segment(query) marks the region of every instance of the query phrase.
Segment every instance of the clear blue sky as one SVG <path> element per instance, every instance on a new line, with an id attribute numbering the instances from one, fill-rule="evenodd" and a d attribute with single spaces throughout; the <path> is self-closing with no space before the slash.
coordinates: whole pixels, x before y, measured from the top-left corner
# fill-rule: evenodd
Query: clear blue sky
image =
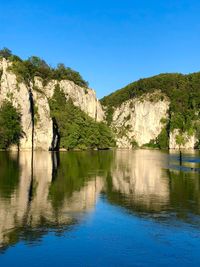
<path id="1" fill-rule="evenodd" d="M 200 71 L 200 0 L 170 0 L 166 1 L 158 0 L 79 0 L 10 0 L 2 0 L 0 6 L 0 47 L 8 47 L 16 54 L 24 58 L 33 55 L 37 55 L 43 58 L 54 67 L 59 61 L 79 71 L 85 79 L 89 81 L 91 87 L 95 89 L 99 98 L 112 92 L 135 80 L 163 72 L 179 72 L 186 73 Z"/>

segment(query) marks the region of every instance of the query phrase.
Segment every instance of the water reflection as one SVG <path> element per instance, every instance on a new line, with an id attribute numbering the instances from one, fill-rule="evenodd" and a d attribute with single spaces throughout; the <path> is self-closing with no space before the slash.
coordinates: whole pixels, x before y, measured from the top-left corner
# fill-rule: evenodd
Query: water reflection
<path id="1" fill-rule="evenodd" d="M 173 150 L 169 153 L 158 151 L 150 151 L 146 150 L 126 151 L 116 151 L 115 158 L 110 175 L 107 180 L 106 195 L 111 203 L 122 206 L 140 216 L 146 216 L 160 221 L 167 220 L 168 223 L 177 219 L 197 226 L 200 222 L 200 183 L 199 162 L 200 160 L 198 151 L 185 152 L 183 155 L 183 159 L 182 166 L 179 165 L 179 154 Z"/>
<path id="2" fill-rule="evenodd" d="M 108 196 L 111 201 L 116 201 L 132 208 L 135 210 L 156 211 L 162 210 L 169 202 L 169 180 L 167 175 L 164 169 L 167 165 L 168 161 L 166 154 L 158 151 L 138 150 L 132 151 L 123 150 L 119 151 L 116 151 L 115 160 L 111 170 L 111 176 L 109 180 L 108 192 Z"/>
<path id="3" fill-rule="evenodd" d="M 30 242 L 40 237 L 44 232 L 50 228 L 54 228 L 54 230 L 59 230 L 68 225 L 72 225 L 80 220 L 84 213 L 91 211 L 94 207 L 98 196 L 102 188 L 102 181 L 99 175 L 103 175 L 109 160 L 104 164 L 101 158 L 97 154 L 93 156 L 91 153 L 86 155 L 82 153 L 63 154 L 60 163 L 59 154 L 42 152 L 35 152 L 32 165 L 32 154 L 28 152 L 23 152 L 19 154 L 10 154 L 1 153 L 0 160 L 1 171 L 0 182 L 0 247 L 4 247 L 9 244 L 16 243 L 20 238 L 26 239 Z M 93 172 L 96 167 L 100 172 Z M 88 162 L 88 156 L 92 157 Z"/>
<path id="4" fill-rule="evenodd" d="M 19 241 L 24 240 L 31 243 L 40 240 L 42 236 L 52 230 L 59 233 L 69 230 L 74 225 L 80 222 L 87 213 L 95 212 L 95 205 L 101 193 L 109 204 L 120 206 L 132 212 L 134 216 L 145 216 L 159 220 L 165 216 L 170 224 L 174 218 L 192 225 L 198 225 L 200 212 L 200 178 L 198 170 L 200 161 L 198 152 L 187 153 L 183 155 L 183 165 L 179 166 L 178 154 L 159 151 L 138 150 L 132 151 L 123 150 L 105 151 L 57 153 L 35 152 L 33 159 L 30 152 L 10 153 L 0 152 L 0 245 L 2 249 Z"/>

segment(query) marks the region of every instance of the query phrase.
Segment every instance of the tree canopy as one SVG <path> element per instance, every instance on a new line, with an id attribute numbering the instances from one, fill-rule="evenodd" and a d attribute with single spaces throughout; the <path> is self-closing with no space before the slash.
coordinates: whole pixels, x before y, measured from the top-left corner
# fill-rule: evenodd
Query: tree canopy
<path id="1" fill-rule="evenodd" d="M 0 56 L 9 60 L 12 61 L 12 65 L 9 69 L 14 72 L 18 78 L 18 82 L 24 82 L 28 84 L 35 79 L 33 78 L 36 76 L 42 77 L 44 85 L 49 81 L 53 79 L 58 80 L 68 80 L 72 81 L 76 84 L 83 87 L 88 87 L 88 82 L 83 79 L 79 72 L 78 72 L 74 70 L 69 67 L 66 67 L 63 63 L 59 63 L 55 68 L 50 67 L 44 60 L 36 56 L 32 56 L 27 59 L 28 60 L 23 60 L 17 56 L 11 53 L 13 52 L 7 48 L 4 48 L 0 50 Z"/>

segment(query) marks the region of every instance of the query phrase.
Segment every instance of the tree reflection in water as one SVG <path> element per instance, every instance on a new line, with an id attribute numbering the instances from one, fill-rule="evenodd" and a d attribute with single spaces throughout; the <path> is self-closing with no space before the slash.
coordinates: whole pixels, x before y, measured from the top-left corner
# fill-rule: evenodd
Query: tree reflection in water
<path id="1" fill-rule="evenodd" d="M 106 173 L 109 168 L 109 163 L 111 158 L 111 154 L 106 154 L 103 158 L 97 153 L 64 153 L 60 155 L 58 153 L 36 152 L 34 154 L 33 163 L 31 152 L 22 152 L 19 154 L 13 153 L 9 154 L 2 152 L 0 159 L 0 165 L 2 170 L 0 178 L 0 233 L 1 247 L 13 244 L 17 242 L 21 239 L 31 242 L 35 241 L 40 238 L 43 234 L 52 229 L 59 232 L 64 231 L 70 226 L 77 223 L 81 219 L 85 212 L 90 212 L 94 207 L 98 196 L 103 186 L 101 178 Z"/>
<path id="2" fill-rule="evenodd" d="M 95 212 L 95 206 L 98 198 L 101 193 L 106 201 L 116 206 L 120 206 L 131 212 L 135 216 L 143 216 L 152 218 L 162 223 L 167 221 L 180 219 L 195 226 L 199 223 L 200 207 L 200 178 L 198 172 L 184 171 L 178 167 L 178 155 L 159 151 L 137 150 L 114 150 L 108 151 L 70 152 L 64 153 L 38 152 L 34 153 L 33 161 L 31 161 L 31 152 L 10 153 L 0 152 L 0 244 L 1 250 L 21 240 L 31 243 L 39 241 L 43 235 L 51 231 L 58 233 L 63 233 L 81 221 L 88 213 Z M 199 166 L 199 154 L 183 154 L 183 167 L 193 166 L 193 168 Z"/>

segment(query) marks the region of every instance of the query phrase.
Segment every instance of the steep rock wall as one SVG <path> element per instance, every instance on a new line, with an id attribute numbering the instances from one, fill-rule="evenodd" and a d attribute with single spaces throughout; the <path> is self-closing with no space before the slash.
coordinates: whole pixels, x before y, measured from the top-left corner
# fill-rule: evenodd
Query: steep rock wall
<path id="1" fill-rule="evenodd" d="M 9 100 L 12 102 L 13 106 L 19 109 L 22 115 L 21 120 L 23 132 L 23 138 L 21 138 L 20 147 L 23 149 L 31 149 L 32 145 L 32 120 L 30 110 L 29 92 L 28 89 L 25 84 L 22 83 L 18 84 L 17 81 L 16 76 L 12 73 L 7 70 L 9 66 L 9 62 L 4 59 L 0 62 L 0 68 L 2 71 L 1 81 L 0 86 L 0 104 L 5 100 Z"/>
<path id="2" fill-rule="evenodd" d="M 163 127 L 161 119 L 169 117 L 168 116 L 169 102 L 167 98 L 158 92 L 157 93 L 144 95 L 141 97 L 129 100 L 123 103 L 122 105 L 115 109 L 113 116 L 113 120 L 111 126 L 114 130 L 116 134 L 117 138 L 117 146 L 121 148 L 131 148 L 134 141 L 140 146 L 148 143 L 159 135 Z"/>
<path id="3" fill-rule="evenodd" d="M 65 80 L 60 81 L 60 82 L 52 80 L 44 87 L 42 81 L 39 77 L 34 77 L 34 84 L 30 83 L 30 88 L 23 83 L 18 83 L 16 75 L 9 70 L 10 62 L 5 59 L 0 59 L 0 105 L 4 100 L 8 100 L 12 102 L 13 106 L 19 109 L 22 115 L 21 120 L 23 132 L 23 136 L 20 141 L 20 150 L 30 150 L 32 147 L 32 132 L 33 128 L 30 99 L 30 89 L 31 89 L 34 105 L 35 116 L 34 133 L 34 149 L 38 150 L 48 150 L 51 148 L 53 135 L 53 125 L 50 115 L 50 110 L 48 100 L 53 96 L 55 87 L 57 84 L 63 90 L 67 99 L 71 98 L 74 104 L 91 117 L 97 121 L 102 121 L 104 118 L 104 113 L 100 104 L 96 97 L 95 91 L 91 89 L 78 86 L 71 81 Z M 14 146 L 12 149 L 16 149 Z"/>
<path id="4" fill-rule="evenodd" d="M 164 121 L 167 121 L 169 118 L 169 109 L 170 101 L 164 94 L 159 91 L 155 91 L 154 93 L 149 94 L 145 94 L 139 97 L 131 99 L 122 103 L 120 106 L 115 109 L 113 114 L 111 126 L 115 134 L 117 147 L 122 148 L 132 148 L 136 144 L 140 147 L 147 144 L 151 141 L 156 139 L 159 135 L 165 125 Z M 185 142 L 180 145 L 180 149 L 194 149 L 198 141 L 195 134 L 191 135 L 187 133 L 180 134 Z M 177 142 L 177 137 L 180 133 L 177 128 L 169 133 L 169 149 L 179 149 L 179 146 Z"/>
<path id="5" fill-rule="evenodd" d="M 96 97 L 96 95 L 95 91 L 89 88 L 83 88 L 75 84 L 74 82 L 67 80 L 58 81 L 54 80 L 50 81 L 45 87 L 43 87 L 41 78 L 36 77 L 35 80 L 35 86 L 37 87 L 44 92 L 47 97 L 48 98 L 52 98 L 53 94 L 54 94 L 55 86 L 58 85 L 63 91 L 67 99 L 71 98 L 75 106 L 79 107 L 79 108 L 87 114 L 98 122 L 103 120 L 104 118 L 104 113 L 103 111 L 100 103 Z"/>

